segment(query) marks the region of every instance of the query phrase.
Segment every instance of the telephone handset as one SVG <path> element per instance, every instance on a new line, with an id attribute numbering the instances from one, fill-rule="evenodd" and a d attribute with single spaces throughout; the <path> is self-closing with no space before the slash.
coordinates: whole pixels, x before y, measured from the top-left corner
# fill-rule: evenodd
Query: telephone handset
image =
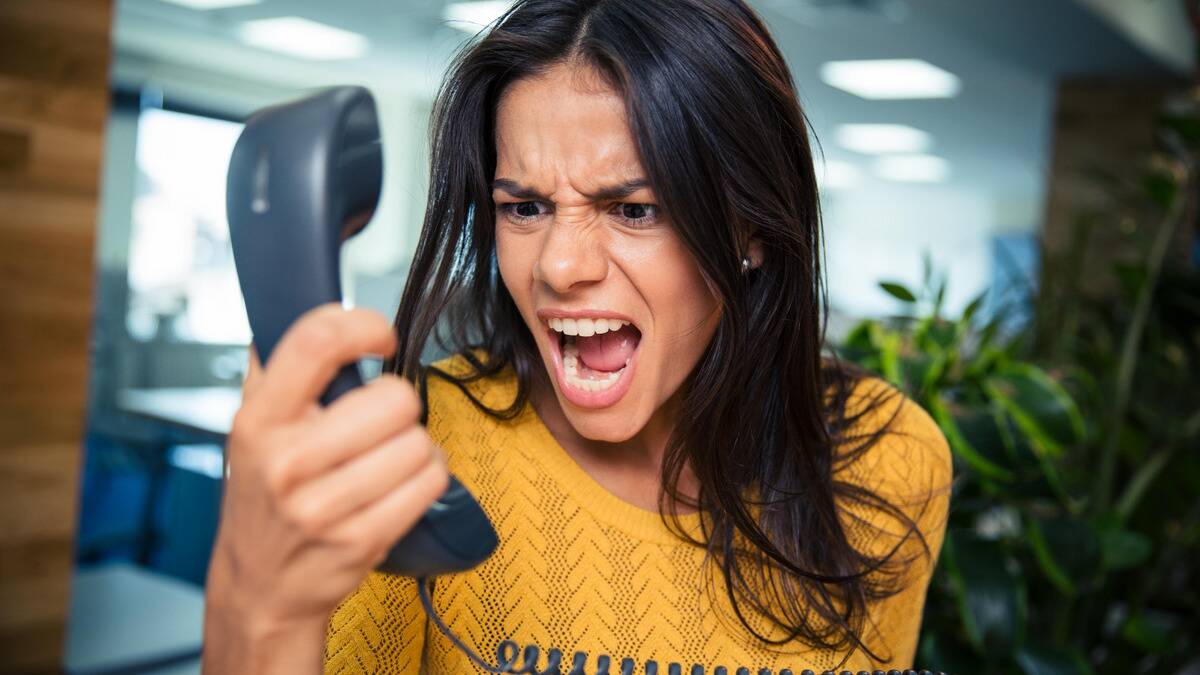
<path id="1" fill-rule="evenodd" d="M 320 304 L 342 301 L 339 254 L 342 242 L 362 230 L 373 215 L 381 192 L 383 165 L 376 106 L 370 93 L 363 87 L 335 87 L 297 101 L 263 109 L 250 117 L 235 145 L 228 170 L 227 212 L 235 264 L 257 352 L 265 365 L 283 333 L 302 314 Z M 378 569 L 406 576 L 421 577 L 470 570 L 491 555 L 499 541 L 481 506 L 453 475 L 448 488 L 411 531 L 396 543 Z M 355 363 L 342 367 L 320 399 L 325 406 L 363 382 Z"/>

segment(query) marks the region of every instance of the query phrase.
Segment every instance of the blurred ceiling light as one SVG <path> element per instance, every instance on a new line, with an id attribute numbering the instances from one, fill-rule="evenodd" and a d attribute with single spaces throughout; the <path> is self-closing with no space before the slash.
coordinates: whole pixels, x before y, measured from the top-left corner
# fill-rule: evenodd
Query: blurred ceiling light
<path id="1" fill-rule="evenodd" d="M 826 190 L 843 190 L 851 188 L 857 185 L 861 177 L 858 167 L 851 163 L 843 161 L 831 160 L 817 166 L 816 174 L 819 187 Z"/>
<path id="2" fill-rule="evenodd" d="M 865 154 L 906 153 L 920 153 L 929 149 L 932 144 L 932 137 L 926 132 L 907 125 L 893 124 L 840 124 L 835 131 L 836 142 L 843 148 Z"/>
<path id="3" fill-rule="evenodd" d="M 923 183 L 936 183 L 943 182 L 949 177 L 949 163 L 944 159 L 937 156 L 921 154 L 912 155 L 895 155 L 876 158 L 872 165 L 873 173 L 881 179 L 898 182 Z"/>
<path id="4" fill-rule="evenodd" d="M 456 2 L 446 5 L 443 12 L 443 18 L 451 27 L 474 34 L 478 32 L 501 16 L 514 4 L 513 0 L 479 0 L 466 2 Z"/>
<path id="5" fill-rule="evenodd" d="M 258 4 L 263 0 L 164 0 L 162 1 L 196 10 L 205 10 L 222 9 Z"/>
<path id="6" fill-rule="evenodd" d="M 305 59 L 316 60 L 327 60 L 350 59 L 363 56 L 368 49 L 369 41 L 362 35 L 300 17 L 290 16 L 242 22 L 238 32 L 241 40 L 250 45 Z"/>
<path id="7" fill-rule="evenodd" d="M 826 84 L 866 99 L 877 100 L 947 98 L 957 95 L 961 88 L 961 82 L 957 76 L 921 59 L 885 59 L 875 60 L 833 61 L 825 63 L 820 67 L 820 77 Z"/>

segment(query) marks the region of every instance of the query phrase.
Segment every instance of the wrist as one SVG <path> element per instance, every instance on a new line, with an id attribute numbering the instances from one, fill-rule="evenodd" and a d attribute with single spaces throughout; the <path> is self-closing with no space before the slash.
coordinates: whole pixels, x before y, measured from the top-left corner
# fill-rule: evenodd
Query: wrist
<path id="1" fill-rule="evenodd" d="M 296 620 L 283 620 L 250 608 L 240 608 L 220 603 L 205 607 L 203 671 L 215 673 L 251 673 L 267 675 L 274 673 L 319 673 L 322 669 L 327 621 L 308 617 Z"/>
<path id="2" fill-rule="evenodd" d="M 206 586 L 203 663 L 205 673 L 320 673 L 322 666 L 328 616 L 284 617 L 273 611 L 259 597 L 238 591 L 222 556 L 215 551 Z"/>

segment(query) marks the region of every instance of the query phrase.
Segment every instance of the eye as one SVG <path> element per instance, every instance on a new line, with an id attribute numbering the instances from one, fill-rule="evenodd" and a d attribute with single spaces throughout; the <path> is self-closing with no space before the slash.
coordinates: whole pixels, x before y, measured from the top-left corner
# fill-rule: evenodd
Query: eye
<path id="1" fill-rule="evenodd" d="M 503 213 L 513 222 L 522 223 L 531 221 L 544 213 L 540 210 L 541 202 L 529 201 L 524 202 L 506 203 L 499 205 L 499 209 Z"/>
<path id="2" fill-rule="evenodd" d="M 640 203 L 620 203 L 614 208 L 614 212 L 629 225 L 636 227 L 643 227 L 655 224 L 659 218 L 659 210 L 657 205 Z"/>

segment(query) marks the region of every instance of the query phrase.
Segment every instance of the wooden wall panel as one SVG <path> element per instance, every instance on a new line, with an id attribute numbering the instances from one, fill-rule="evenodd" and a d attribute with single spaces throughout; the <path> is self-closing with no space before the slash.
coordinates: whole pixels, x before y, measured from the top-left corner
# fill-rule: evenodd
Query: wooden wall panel
<path id="1" fill-rule="evenodd" d="M 1052 154 L 1042 241 L 1046 252 L 1051 255 L 1070 253 L 1078 244 L 1074 233 L 1082 217 L 1093 223 L 1085 245 L 1079 277 L 1082 292 L 1104 298 L 1118 291 L 1116 278 L 1111 271 L 1113 264 L 1138 259 L 1142 255 L 1126 245 L 1128 238 L 1122 231 L 1121 221 L 1158 224 L 1158 218 L 1144 209 L 1140 193 L 1132 200 L 1122 192 L 1132 189 L 1140 192 L 1141 181 L 1148 169 L 1146 162 L 1155 145 L 1155 120 L 1169 94 L 1182 88 L 1179 81 L 1152 81 L 1144 80 L 1069 80 L 1060 83 L 1057 91 Z"/>
<path id="2" fill-rule="evenodd" d="M 111 0 L 2 0 L 0 8 L 0 476 L 0 672 L 59 672 L 70 581 L 85 408 L 92 298 L 94 245 L 104 124 L 108 103 L 108 72 L 112 10 Z"/>

